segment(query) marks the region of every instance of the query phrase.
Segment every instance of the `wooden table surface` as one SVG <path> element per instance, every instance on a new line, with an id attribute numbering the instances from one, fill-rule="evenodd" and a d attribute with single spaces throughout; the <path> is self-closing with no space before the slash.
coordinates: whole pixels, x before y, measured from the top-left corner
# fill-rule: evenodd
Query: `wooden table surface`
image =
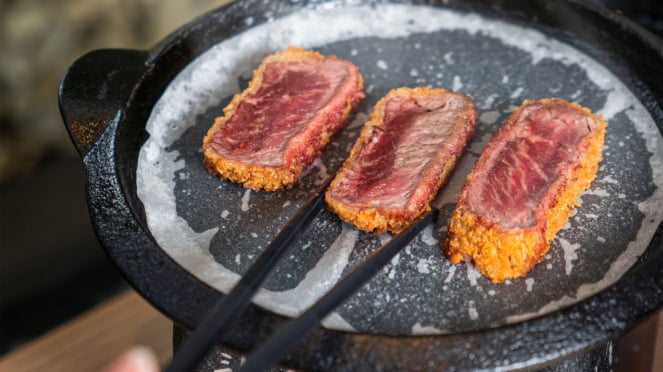
<path id="1" fill-rule="evenodd" d="M 0 361 L 0 372 L 72 372 L 101 371 L 115 357 L 134 345 L 146 345 L 155 351 L 161 364 L 170 360 L 172 353 L 172 322 L 156 310 L 133 290 L 129 290 L 38 338 L 4 356 Z"/>
<path id="2" fill-rule="evenodd" d="M 172 322 L 156 310 L 133 290 L 128 290 L 84 314 L 0 358 L 0 372 L 69 372 L 73 371 L 86 372 L 100 372 L 115 357 L 132 346 L 145 345 L 153 349 L 162 365 L 172 358 Z M 663 371 L 663 327 L 662 312 L 647 320 L 626 336 L 630 336 L 628 349 L 629 359 L 628 363 L 617 366 L 616 371 L 651 372 Z M 641 363 L 634 364 L 633 359 Z M 651 343 L 652 335 L 655 340 Z"/>

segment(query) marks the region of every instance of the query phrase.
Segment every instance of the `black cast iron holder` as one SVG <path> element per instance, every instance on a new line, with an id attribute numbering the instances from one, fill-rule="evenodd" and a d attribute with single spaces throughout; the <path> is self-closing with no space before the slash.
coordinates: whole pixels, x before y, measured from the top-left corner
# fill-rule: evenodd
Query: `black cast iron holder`
<path id="1" fill-rule="evenodd" d="M 110 258 L 120 269 L 129 283 L 151 303 L 182 327 L 192 329 L 222 294 L 201 282 L 184 270 L 160 249 L 148 230 L 141 202 L 136 193 L 136 167 L 139 149 L 146 138 L 145 124 L 155 103 L 174 76 L 189 62 L 215 44 L 250 27 L 241 21 L 250 15 L 255 19 L 254 26 L 267 21 L 262 1 L 249 0 L 235 2 L 206 14 L 183 26 L 149 51 L 121 50 L 95 50 L 78 59 L 65 74 L 59 90 L 59 104 L 65 124 L 82 159 L 87 175 L 87 193 L 90 215 L 99 240 Z M 308 347 L 295 350 L 286 357 L 287 364 L 295 367 L 317 369 L 333 368 L 410 369 L 417 368 L 480 369 L 541 367 L 597 347 L 617 337 L 663 306 L 663 227 L 659 225 L 653 240 L 635 265 L 614 285 L 586 300 L 547 315 L 512 325 L 472 332 L 435 336 L 402 337 L 349 333 L 319 329 L 307 340 Z M 415 2 L 478 13 L 486 17 L 506 20 L 550 34 L 599 60 L 626 84 L 641 101 L 663 132 L 663 45 L 660 40 L 631 22 L 606 10 L 572 1 L 481 1 L 435 1 Z M 235 332 L 224 337 L 223 344 L 239 351 L 250 349 L 288 319 L 251 307 L 239 320 Z M 271 17 L 284 16 L 304 7 L 315 6 L 324 1 L 291 1 L 270 5 Z"/>

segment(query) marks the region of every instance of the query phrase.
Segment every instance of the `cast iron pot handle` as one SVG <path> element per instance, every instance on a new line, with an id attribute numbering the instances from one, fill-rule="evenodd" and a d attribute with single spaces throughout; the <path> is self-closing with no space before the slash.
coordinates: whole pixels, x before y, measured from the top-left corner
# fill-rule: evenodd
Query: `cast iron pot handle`
<path id="1" fill-rule="evenodd" d="M 124 108 L 133 88 L 146 69 L 147 52 L 134 50 L 116 49 L 104 49 L 90 52 L 81 57 L 73 63 L 65 73 L 59 86 L 59 107 L 66 127 L 72 140 L 80 155 L 84 157 L 106 127 Z"/>

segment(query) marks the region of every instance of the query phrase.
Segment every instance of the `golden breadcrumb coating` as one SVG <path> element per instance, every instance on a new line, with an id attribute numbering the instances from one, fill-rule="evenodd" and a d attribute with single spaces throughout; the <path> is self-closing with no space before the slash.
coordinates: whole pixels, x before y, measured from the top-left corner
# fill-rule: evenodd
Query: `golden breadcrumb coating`
<path id="1" fill-rule="evenodd" d="M 524 277 L 547 253 L 550 243 L 560 228 L 564 225 L 573 209 L 578 204 L 577 198 L 591 183 L 596 176 L 603 146 L 605 131 L 607 125 L 602 116 L 593 114 L 590 110 L 575 103 L 565 103 L 582 111 L 596 120 L 597 124 L 596 128 L 586 135 L 576 147 L 581 154 L 581 160 L 567 172 L 562 172 L 559 177 L 549 188 L 541 204 L 545 206 L 536 216 L 536 224 L 523 228 L 504 228 L 501 224 L 490 221 L 469 211 L 461 199 L 462 192 L 457 206 L 449 222 L 447 238 L 442 247 L 453 264 L 462 261 L 473 262 L 477 270 L 494 282 L 501 282 L 509 278 Z M 524 101 L 522 106 L 516 109 L 510 118 L 517 118 L 524 107 L 532 103 L 541 103 L 545 104 L 560 101 L 559 99 L 544 99 L 536 101 Z M 468 181 L 475 177 L 474 170 L 468 177 Z"/>
<path id="2" fill-rule="evenodd" d="M 406 228 L 423 214 L 431 210 L 430 202 L 435 199 L 437 192 L 446 182 L 457 161 L 460 156 L 465 145 L 474 132 L 475 114 L 472 100 L 465 95 L 440 88 L 420 87 L 412 88 L 403 87 L 392 90 L 376 103 L 369 120 L 364 125 L 348 157 L 332 182 L 325 196 L 326 203 L 341 219 L 352 224 L 359 230 L 376 233 L 382 233 L 388 231 L 396 233 Z M 462 98 L 466 105 L 460 119 L 464 121 L 457 130 L 458 135 L 454 138 L 453 142 L 461 145 L 454 148 L 460 151 L 444 153 L 440 152 L 436 155 L 436 159 L 425 171 L 422 181 L 418 186 L 412 199 L 417 200 L 405 208 L 374 206 L 368 206 L 364 203 L 358 204 L 345 203 L 336 199 L 333 192 L 338 186 L 364 146 L 371 141 L 374 128 L 379 127 L 383 124 L 386 106 L 390 98 L 397 96 L 410 97 L 442 96 L 443 95 L 454 95 Z"/>
<path id="3" fill-rule="evenodd" d="M 263 76 L 266 67 L 270 62 L 281 61 L 291 62 L 296 61 L 313 62 L 328 59 L 338 59 L 334 56 L 324 56 L 315 51 L 306 50 L 296 47 L 288 47 L 287 49 L 267 56 L 258 68 L 254 71 L 252 79 L 244 91 L 235 95 L 231 101 L 223 110 L 224 115 L 216 118 L 203 141 L 204 163 L 209 172 L 252 189 L 272 191 L 285 187 L 291 187 L 305 168 L 313 162 L 319 155 L 334 133 L 347 119 L 352 110 L 356 108 L 363 97 L 363 79 L 356 66 L 352 65 L 356 72 L 357 80 L 355 91 L 347 96 L 344 107 L 339 115 L 325 115 L 322 119 L 325 123 L 319 133 L 309 131 L 310 137 L 306 139 L 306 145 L 299 154 L 287 159 L 285 164 L 278 166 L 270 166 L 237 160 L 221 156 L 214 151 L 210 145 L 213 138 L 212 134 L 220 130 L 233 115 L 245 97 L 258 91 L 262 84 Z"/>

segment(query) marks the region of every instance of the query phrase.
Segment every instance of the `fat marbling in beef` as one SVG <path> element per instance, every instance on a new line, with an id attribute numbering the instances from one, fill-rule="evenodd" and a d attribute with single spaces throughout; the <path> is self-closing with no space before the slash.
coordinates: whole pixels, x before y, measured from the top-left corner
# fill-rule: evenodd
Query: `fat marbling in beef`
<path id="1" fill-rule="evenodd" d="M 344 220 L 353 224 L 359 229 L 378 233 L 386 231 L 398 232 L 406 227 L 417 218 L 430 209 L 430 203 L 444 183 L 473 133 L 475 126 L 475 112 L 472 100 L 466 95 L 443 89 L 419 88 L 395 88 L 377 103 L 369 120 L 364 126 L 347 159 L 331 184 L 325 198 L 329 207 Z"/>
<path id="2" fill-rule="evenodd" d="M 568 218 L 580 193 L 589 186 L 596 174 L 601 155 L 606 124 L 602 117 L 594 114 L 588 109 L 561 99 L 553 98 L 534 101 L 526 101 L 509 116 L 486 146 L 464 185 L 449 223 L 447 238 L 443 247 L 452 262 L 467 261 L 473 262 L 477 270 L 495 282 L 523 276 L 537 263 L 541 261 L 549 249 L 549 243 Z"/>
<path id="3" fill-rule="evenodd" d="M 205 164 L 210 172 L 253 189 L 275 190 L 293 185 L 303 170 L 315 160 L 335 132 L 343 126 L 351 110 L 355 108 L 364 96 L 362 90 L 363 80 L 357 67 L 350 62 L 331 56 L 323 56 L 316 52 L 292 47 L 267 57 L 255 71 L 249 86 L 240 94 L 236 95 L 224 110 L 224 115 L 216 119 L 203 141 Z"/>

